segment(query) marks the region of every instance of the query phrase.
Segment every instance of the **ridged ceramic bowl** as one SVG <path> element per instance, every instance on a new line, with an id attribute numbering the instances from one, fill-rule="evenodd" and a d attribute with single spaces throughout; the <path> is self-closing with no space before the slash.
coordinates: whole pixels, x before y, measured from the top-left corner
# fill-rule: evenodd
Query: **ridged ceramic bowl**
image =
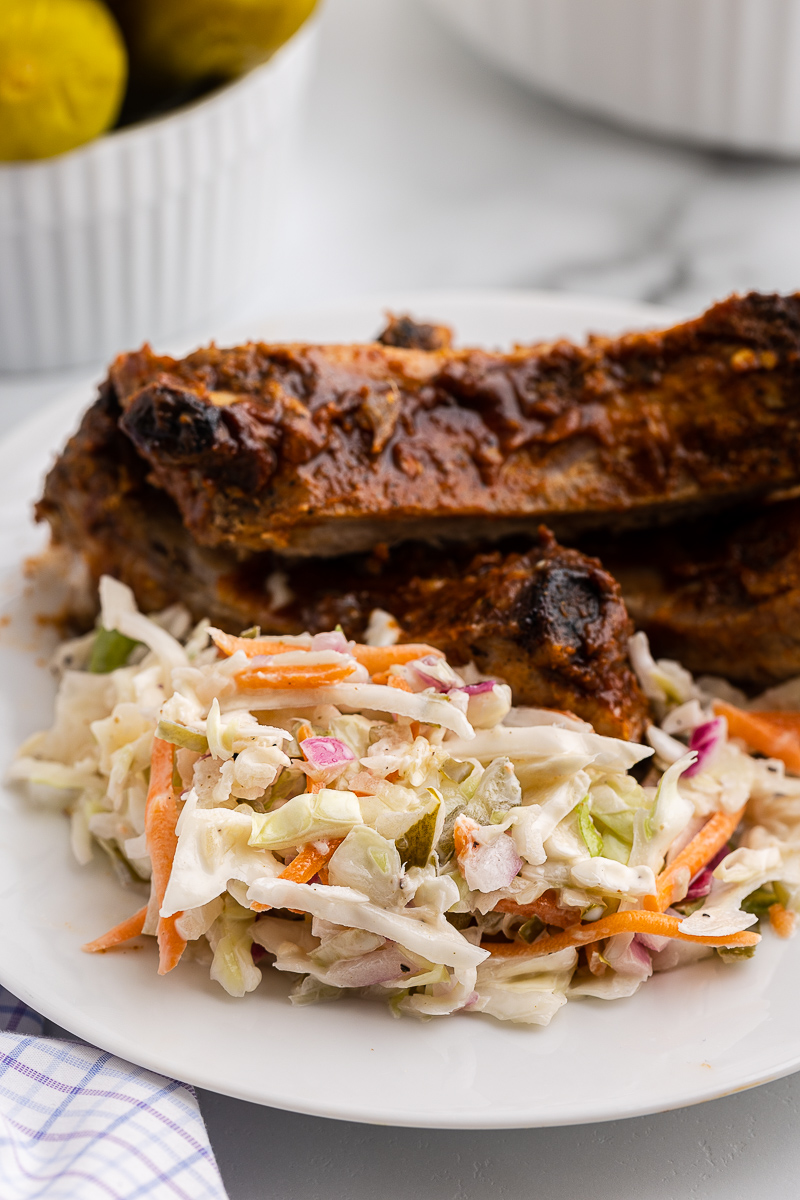
<path id="1" fill-rule="evenodd" d="M 427 0 L 476 49 L 512 75 L 567 103 L 640 129 L 738 151 L 800 157 L 800 0 Z"/>
<path id="2" fill-rule="evenodd" d="M 29 371 L 98 361 L 146 340 L 161 340 L 187 330 L 219 311 L 263 269 L 269 247 L 277 236 L 280 202 L 288 179 L 297 118 L 313 58 L 315 29 L 306 26 L 265 65 L 197 103 L 164 116 L 108 135 L 56 159 L 0 166 L 0 372 Z"/>

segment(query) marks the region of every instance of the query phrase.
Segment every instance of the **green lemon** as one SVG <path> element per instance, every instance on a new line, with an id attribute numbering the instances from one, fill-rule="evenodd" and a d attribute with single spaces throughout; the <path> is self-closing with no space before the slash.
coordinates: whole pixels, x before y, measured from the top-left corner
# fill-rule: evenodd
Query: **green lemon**
<path id="1" fill-rule="evenodd" d="M 98 0 L 0 0 L 0 160 L 38 159 L 64 153 L 105 132 L 115 121 L 121 104 L 127 76 L 127 56 L 121 33 L 106 6 Z"/>
<path id="2" fill-rule="evenodd" d="M 123 3 L 124 23 L 139 70 L 167 79 L 177 86 L 189 86 L 203 81 L 232 79 L 264 61 L 295 33 L 315 8 L 317 0 L 129 0 Z"/>

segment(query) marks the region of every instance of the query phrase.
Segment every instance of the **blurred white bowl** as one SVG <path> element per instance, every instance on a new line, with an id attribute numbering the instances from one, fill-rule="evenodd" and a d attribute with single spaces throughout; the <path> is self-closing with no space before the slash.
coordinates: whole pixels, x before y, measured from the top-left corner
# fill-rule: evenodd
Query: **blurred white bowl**
<path id="1" fill-rule="evenodd" d="M 162 340 L 189 329 L 218 311 L 262 270 L 270 245 L 276 240 L 281 197 L 290 176 L 290 160 L 302 98 L 313 59 L 315 28 L 306 26 L 264 66 L 196 103 L 165 116 L 108 135 L 59 158 L 28 163 L 0 165 L 0 371 L 27 371 L 101 360 L 146 340 Z"/>
<path id="2" fill-rule="evenodd" d="M 793 156 L 800 154 L 800 0 L 428 0 L 479 52 L 518 78 L 565 102 L 644 130 L 735 150 Z"/>

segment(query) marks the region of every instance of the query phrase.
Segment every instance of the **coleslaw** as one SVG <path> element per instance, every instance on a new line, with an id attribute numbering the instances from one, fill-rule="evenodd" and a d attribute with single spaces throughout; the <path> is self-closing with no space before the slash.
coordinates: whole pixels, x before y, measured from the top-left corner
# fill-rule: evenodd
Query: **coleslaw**
<path id="1" fill-rule="evenodd" d="M 256 628 L 234 638 L 176 606 L 150 617 L 139 612 L 129 587 L 104 576 L 98 629 L 62 645 L 54 661 L 60 679 L 53 726 L 24 743 L 10 773 L 34 799 L 69 811 L 73 853 L 83 865 L 102 849 L 122 884 L 142 894 L 137 912 L 84 949 L 104 952 L 142 934 L 156 938 L 161 975 L 188 957 L 208 964 L 211 976 L 233 997 L 255 991 L 267 963 L 292 977 L 290 998 L 296 1005 L 351 996 L 385 998 L 396 1015 L 441 1016 L 463 1011 L 544 1026 L 570 998 L 631 996 L 652 974 L 716 954 L 730 963 L 754 955 L 764 921 L 783 937 L 791 933 L 800 904 L 800 773 L 789 750 L 800 756 L 800 739 L 787 718 L 781 742 L 770 711 L 797 708 L 796 682 L 751 703 L 722 680 L 695 680 L 676 663 L 654 661 L 643 633 L 631 638 L 631 659 L 654 715 L 645 746 L 601 735 L 573 714 L 513 706 L 510 687 L 469 667 L 455 670 L 433 646 L 399 644 L 399 626 L 387 613 L 373 613 L 365 645 L 348 641 L 340 630 L 315 635 L 262 637 Z"/>

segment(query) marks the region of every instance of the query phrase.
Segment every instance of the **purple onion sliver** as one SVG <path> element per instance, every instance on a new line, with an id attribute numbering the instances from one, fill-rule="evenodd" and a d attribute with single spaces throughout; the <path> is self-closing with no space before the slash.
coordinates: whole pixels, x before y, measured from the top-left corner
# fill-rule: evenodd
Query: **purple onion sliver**
<path id="1" fill-rule="evenodd" d="M 690 739 L 689 749 L 696 752 L 698 756 L 696 761 L 688 767 L 684 773 L 684 777 L 690 777 L 702 771 L 706 764 L 724 738 L 725 734 L 725 724 L 721 718 L 716 718 L 695 728 Z"/>
<path id="2" fill-rule="evenodd" d="M 410 668 L 425 687 L 431 687 L 440 693 L 444 693 L 450 690 L 450 686 L 423 671 L 415 664 L 411 664 Z"/>
<path id="3" fill-rule="evenodd" d="M 341 741 L 332 737 L 312 737 L 304 740 L 301 744 L 302 751 L 306 759 L 313 767 L 320 768 L 335 767 L 354 760 L 355 756 L 351 750 Z"/>
<path id="4" fill-rule="evenodd" d="M 332 651 L 347 654 L 349 653 L 349 644 L 347 640 L 340 631 L 331 631 L 314 635 L 311 644 L 311 648 L 312 652 L 324 651 Z"/>
<path id="5" fill-rule="evenodd" d="M 491 691 L 496 685 L 496 681 L 492 680 L 487 680 L 482 682 L 466 685 L 453 690 L 463 691 L 468 695 L 476 695 L 485 693 Z"/>
<path id="6" fill-rule="evenodd" d="M 658 953 L 665 949 L 671 939 L 658 935 L 643 933 L 637 933 L 634 938 L 634 943 L 648 951 L 654 953 Z"/>
<path id="7" fill-rule="evenodd" d="M 726 845 L 700 870 L 690 883 L 685 899 L 689 901 L 702 898 L 708 895 L 711 890 L 714 870 L 730 852 L 730 848 Z"/>

